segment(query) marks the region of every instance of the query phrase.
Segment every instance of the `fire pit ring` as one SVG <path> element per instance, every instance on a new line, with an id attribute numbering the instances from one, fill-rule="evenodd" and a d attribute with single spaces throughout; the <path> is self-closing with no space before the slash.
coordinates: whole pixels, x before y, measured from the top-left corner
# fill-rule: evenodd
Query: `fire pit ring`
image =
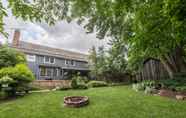
<path id="1" fill-rule="evenodd" d="M 64 97 L 64 106 L 71 107 L 75 107 L 76 108 L 84 106 L 88 104 L 89 102 L 89 98 L 86 96 L 66 96 L 68 97 Z"/>

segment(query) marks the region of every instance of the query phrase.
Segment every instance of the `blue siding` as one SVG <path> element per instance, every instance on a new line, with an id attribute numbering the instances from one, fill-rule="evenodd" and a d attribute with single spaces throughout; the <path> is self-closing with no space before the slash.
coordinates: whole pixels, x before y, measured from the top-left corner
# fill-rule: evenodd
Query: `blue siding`
<path id="1" fill-rule="evenodd" d="M 40 75 L 39 71 L 40 72 L 39 68 L 40 66 L 49 67 L 63 68 L 66 69 L 83 70 L 88 70 L 88 64 L 87 62 L 74 60 L 75 62 L 75 66 L 70 65 L 66 65 L 65 63 L 65 59 L 63 58 L 56 58 L 55 56 L 55 63 L 53 64 L 44 63 L 44 56 L 40 55 L 36 55 L 36 59 L 35 62 L 28 62 L 28 65 L 38 80 L 39 79 L 47 79 L 52 78 L 50 77 L 44 77 L 40 76 Z M 53 78 L 51 79 L 63 79 L 63 76 L 60 75 L 56 77 L 52 77 Z"/>

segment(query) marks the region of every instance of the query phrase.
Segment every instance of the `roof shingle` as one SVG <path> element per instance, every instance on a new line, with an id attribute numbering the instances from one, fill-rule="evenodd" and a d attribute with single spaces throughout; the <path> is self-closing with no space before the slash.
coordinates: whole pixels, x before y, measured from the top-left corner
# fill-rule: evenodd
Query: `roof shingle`
<path id="1" fill-rule="evenodd" d="M 88 55 L 76 52 L 69 51 L 62 49 L 58 48 L 54 48 L 50 47 L 37 44 L 35 44 L 23 41 L 20 41 L 18 46 L 15 46 L 11 45 L 11 47 L 15 48 L 23 52 L 28 53 L 41 55 L 45 55 L 58 57 L 63 58 L 71 59 L 75 60 L 84 61 L 88 62 Z"/>

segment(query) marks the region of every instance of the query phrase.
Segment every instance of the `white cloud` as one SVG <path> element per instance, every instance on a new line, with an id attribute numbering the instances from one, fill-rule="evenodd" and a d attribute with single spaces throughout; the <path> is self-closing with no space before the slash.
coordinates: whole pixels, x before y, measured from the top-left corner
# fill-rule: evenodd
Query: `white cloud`
<path id="1" fill-rule="evenodd" d="M 33 43 L 45 45 L 64 49 L 74 51 L 85 53 L 89 52 L 88 51 L 93 45 L 97 47 L 103 45 L 107 47 L 107 40 L 100 40 L 96 38 L 96 34 L 94 33 L 90 34 L 86 34 L 85 30 L 75 22 L 68 23 L 65 21 L 58 22 L 55 26 L 49 26 L 46 24 L 41 24 L 28 22 L 24 22 L 20 20 L 17 20 L 13 17 L 11 16 L 5 19 L 6 26 L 5 27 L 6 31 L 10 34 L 9 38 L 9 42 L 11 41 L 14 29 L 17 28 L 21 29 L 21 40 L 27 41 Z M 5 41 L 3 37 L 2 39 L 0 35 L 0 41 Z"/>
<path id="2" fill-rule="evenodd" d="M 106 47 L 108 47 L 107 42 L 109 42 L 105 39 L 106 40 L 100 40 L 96 38 L 96 34 L 94 33 L 90 34 L 86 34 L 84 29 L 80 26 L 76 24 L 76 22 L 67 23 L 66 21 L 62 21 L 55 24 L 57 25 L 49 27 L 47 24 L 42 23 L 42 24 L 27 22 L 25 22 L 19 19 L 15 19 L 12 15 L 10 11 L 11 10 L 8 10 L 8 14 L 9 16 L 4 19 L 6 25 L 5 26 L 5 31 L 9 33 L 9 36 L 8 41 L 11 42 L 15 28 L 17 28 L 21 30 L 21 40 L 27 41 L 33 43 L 45 45 L 53 47 L 63 48 L 63 49 L 81 52 L 83 53 L 87 53 L 89 49 L 93 46 L 97 46 L 96 47 L 104 45 Z M 6 42 L 6 40 L 0 33 L 0 42 Z M 3 0 L 4 7 L 8 5 L 7 4 L 6 0 Z"/>

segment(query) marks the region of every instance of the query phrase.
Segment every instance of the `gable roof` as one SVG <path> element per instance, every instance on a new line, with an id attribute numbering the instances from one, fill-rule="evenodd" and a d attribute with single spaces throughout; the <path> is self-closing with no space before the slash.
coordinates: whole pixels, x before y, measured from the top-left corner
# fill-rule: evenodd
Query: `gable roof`
<path id="1" fill-rule="evenodd" d="M 146 59 L 145 59 L 143 63 L 144 64 L 145 64 L 151 60 L 160 62 L 160 60 L 150 57 Z"/>
<path id="2" fill-rule="evenodd" d="M 23 41 L 19 41 L 19 44 L 16 46 L 12 45 L 10 46 L 25 53 L 36 54 L 41 55 L 52 56 L 62 58 L 71 59 L 73 60 L 84 61 L 88 62 L 88 55 L 76 52 L 64 50 L 65 49 L 55 48 L 54 48 L 42 45 L 36 44 L 31 43 Z"/>

